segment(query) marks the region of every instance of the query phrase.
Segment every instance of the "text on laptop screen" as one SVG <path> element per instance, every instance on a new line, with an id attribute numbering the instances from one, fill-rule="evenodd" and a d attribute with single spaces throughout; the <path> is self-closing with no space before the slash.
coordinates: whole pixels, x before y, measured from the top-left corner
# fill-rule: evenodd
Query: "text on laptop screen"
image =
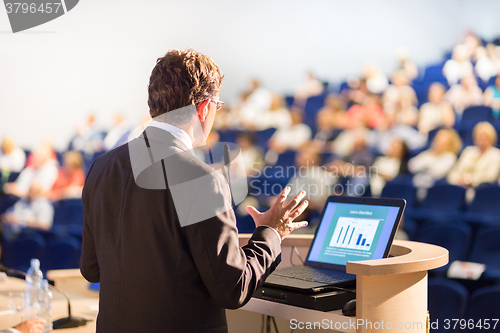
<path id="1" fill-rule="evenodd" d="M 377 259 L 382 259 L 399 212 L 399 207 L 381 206 L 356 204 L 338 203 L 328 203 L 308 259 L 310 261 L 340 265 L 344 265 L 349 261 L 353 261 Z"/>

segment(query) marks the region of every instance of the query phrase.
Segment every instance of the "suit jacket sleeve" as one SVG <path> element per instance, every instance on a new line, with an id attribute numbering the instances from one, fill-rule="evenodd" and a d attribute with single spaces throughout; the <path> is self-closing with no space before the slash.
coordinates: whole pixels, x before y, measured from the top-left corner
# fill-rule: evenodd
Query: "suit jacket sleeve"
<path id="1" fill-rule="evenodd" d="M 272 228 L 262 227 L 257 228 L 246 246 L 240 248 L 234 212 L 230 209 L 216 216 L 183 228 L 191 254 L 204 283 L 216 304 L 224 308 L 234 309 L 243 306 L 251 297 L 256 288 L 262 284 L 266 278 L 276 267 L 279 263 L 281 250 L 280 240 Z M 223 191 L 218 190 L 222 186 L 227 186 L 221 177 L 213 177 L 199 193 L 217 196 L 226 204 L 231 207 L 231 198 L 223 195 Z M 199 195 L 193 201 L 192 210 L 196 210 L 197 206 L 213 200 L 205 200 Z"/>
<path id="2" fill-rule="evenodd" d="M 89 217 L 88 210 L 88 204 L 85 203 L 88 202 L 88 196 L 92 195 L 88 192 L 92 191 L 88 187 L 84 187 L 82 198 L 84 205 L 84 221 L 83 225 L 82 246 L 80 262 L 80 270 L 85 279 L 90 282 L 95 283 L 100 282 L 100 271 L 96 253 L 95 242 L 94 236 L 92 230 L 89 225 L 88 221 Z M 89 175 L 92 170 L 91 168 Z"/>

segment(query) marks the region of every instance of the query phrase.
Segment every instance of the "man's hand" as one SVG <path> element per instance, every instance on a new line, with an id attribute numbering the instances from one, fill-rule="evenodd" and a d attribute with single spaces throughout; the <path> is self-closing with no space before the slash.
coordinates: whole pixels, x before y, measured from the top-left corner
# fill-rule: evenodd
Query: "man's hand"
<path id="1" fill-rule="evenodd" d="M 37 319 L 30 319 L 21 323 L 15 327 L 20 333 L 43 333 L 44 329 L 43 324 L 44 326 L 45 320 Z"/>
<path id="2" fill-rule="evenodd" d="M 307 226 L 308 222 L 305 221 L 297 222 L 292 221 L 299 216 L 305 209 L 308 205 L 308 201 L 305 201 L 298 205 L 306 193 L 303 191 L 296 195 L 289 203 L 285 205 L 286 198 L 290 191 L 290 187 L 286 187 L 280 194 L 269 210 L 263 213 L 259 212 L 255 207 L 248 206 L 244 209 L 252 216 L 257 227 L 265 225 L 273 228 L 277 230 L 282 240 L 291 232 L 296 229 Z"/>

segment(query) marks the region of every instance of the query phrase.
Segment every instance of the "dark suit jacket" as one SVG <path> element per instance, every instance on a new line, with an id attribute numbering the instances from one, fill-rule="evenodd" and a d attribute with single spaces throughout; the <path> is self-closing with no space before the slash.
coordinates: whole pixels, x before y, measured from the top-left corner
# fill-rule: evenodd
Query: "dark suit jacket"
<path id="1" fill-rule="evenodd" d="M 83 194 L 84 212 L 84 223 L 82 253 L 80 267 L 83 275 L 89 282 L 100 282 L 100 299 L 97 332 L 107 333 L 204 332 L 227 332 L 225 308 L 234 309 L 242 306 L 248 301 L 255 290 L 275 268 L 280 260 L 281 247 L 279 238 L 271 228 L 257 227 L 247 246 L 239 247 L 238 236 L 234 213 L 231 209 L 197 223 L 181 226 L 170 189 L 173 183 L 181 183 L 185 180 L 178 170 L 186 170 L 187 175 L 205 175 L 204 191 L 180 194 L 183 200 L 189 201 L 193 212 L 205 210 L 203 197 L 208 191 L 224 205 L 230 205 L 230 198 L 219 189 L 227 184 L 223 177 L 191 154 L 181 142 L 168 132 L 148 126 L 145 132 L 149 135 L 134 140 L 103 155 L 94 162 L 86 181 Z M 129 146 L 142 142 L 162 145 L 163 154 L 170 157 L 154 163 L 138 176 L 133 173 L 129 150 Z M 148 179 L 162 179 L 158 182 L 158 189 L 145 189 L 135 183 L 148 183 Z"/>

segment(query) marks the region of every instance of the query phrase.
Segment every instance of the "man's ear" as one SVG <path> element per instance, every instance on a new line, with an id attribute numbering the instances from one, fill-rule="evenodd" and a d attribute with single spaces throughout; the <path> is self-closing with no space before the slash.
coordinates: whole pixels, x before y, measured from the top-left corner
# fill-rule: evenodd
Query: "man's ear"
<path id="1" fill-rule="evenodd" d="M 197 111 L 198 117 L 201 122 L 205 121 L 206 118 L 208 114 L 208 105 L 210 102 L 210 100 L 206 99 L 208 100 L 205 100 L 201 103 L 198 106 Z"/>

